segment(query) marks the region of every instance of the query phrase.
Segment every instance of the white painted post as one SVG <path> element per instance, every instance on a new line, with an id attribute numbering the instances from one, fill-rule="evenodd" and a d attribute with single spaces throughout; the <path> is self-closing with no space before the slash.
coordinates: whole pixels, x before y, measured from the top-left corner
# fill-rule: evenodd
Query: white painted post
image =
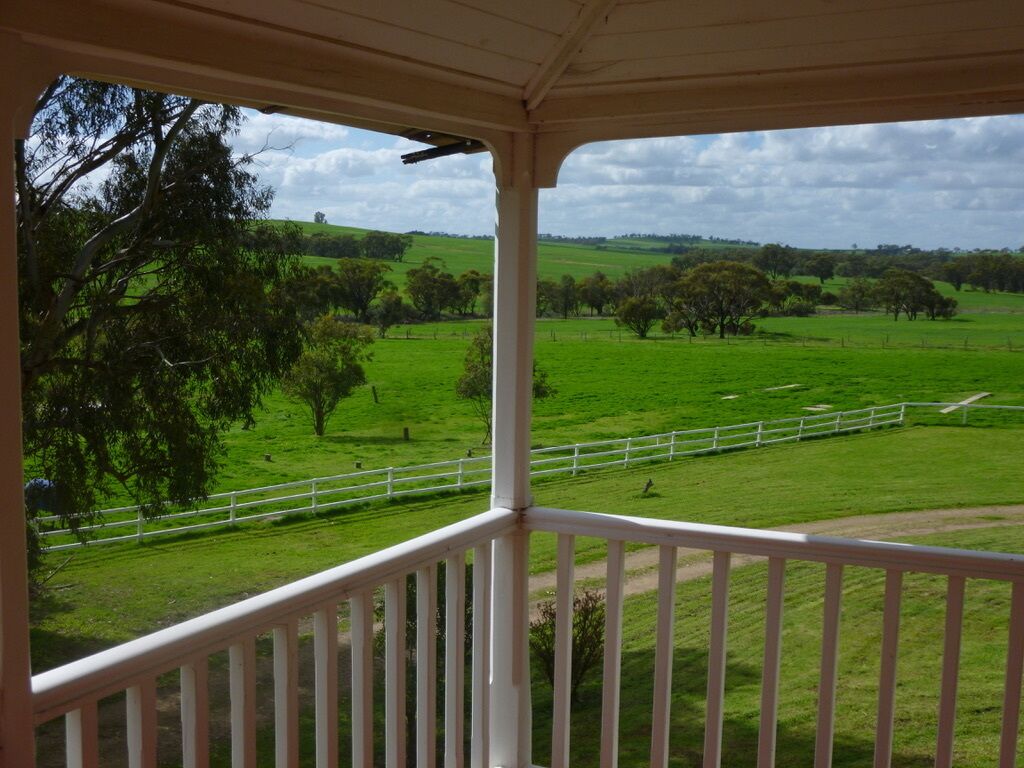
<path id="1" fill-rule="evenodd" d="M 126 719 L 125 726 L 129 768 L 157 768 L 156 682 L 151 679 L 126 690 Z M 241 768 L 248 768 L 255 765 L 254 761 L 250 763 L 234 762 Z"/>
<path id="2" fill-rule="evenodd" d="M 757 426 L 757 430 L 755 443 L 755 447 L 761 447 L 762 445 L 763 432 L 764 422 L 760 421 Z"/>
<path id="3" fill-rule="evenodd" d="M 318 501 L 318 486 L 317 482 L 314 478 L 311 482 L 311 504 L 313 513 L 317 514 L 319 510 Z"/>
<path id="4" fill-rule="evenodd" d="M 254 638 L 248 638 L 229 647 L 229 673 L 231 761 L 233 768 L 256 768 L 256 704 L 255 700 L 256 680 L 255 667 L 256 659 Z M 154 702 L 154 722 L 155 720 L 155 700 Z"/>
<path id="5" fill-rule="evenodd" d="M 137 531 L 137 540 L 141 543 L 144 538 L 144 517 L 142 509 L 140 507 L 137 511 L 136 527 Z"/>
<path id="6" fill-rule="evenodd" d="M 900 407 L 899 421 L 899 425 L 902 426 L 905 424 L 906 408 L 906 404 L 901 404 Z"/>
<path id="7" fill-rule="evenodd" d="M 406 582 L 404 575 L 385 584 L 385 768 L 404 768 L 406 761 Z M 336 742 L 336 719 L 330 725 L 332 737 Z"/>
<path id="8" fill-rule="evenodd" d="M 558 534 L 558 548 L 556 585 L 555 646 L 552 727 L 551 768 L 570 768 L 570 731 L 572 646 L 575 540 L 574 535 Z"/>
<path id="9" fill-rule="evenodd" d="M 525 509 L 530 503 L 530 428 L 532 401 L 533 352 L 536 295 L 537 223 L 538 190 L 534 178 L 534 139 L 530 134 L 518 133 L 511 136 L 511 146 L 496 158 L 500 177 L 496 197 L 497 219 L 496 227 L 494 296 L 492 508 Z"/>
<path id="10" fill-rule="evenodd" d="M 538 190 L 534 176 L 535 138 L 529 133 L 514 133 L 495 156 L 498 177 L 494 293 L 492 508 L 523 510 L 530 506 L 530 427 L 532 403 L 533 354 L 536 296 L 537 223 Z M 491 606 L 489 711 L 487 767 L 525 768 L 531 764 L 531 730 L 528 606 L 528 533 L 522 532 L 502 537 L 493 543 Z"/>
<path id="11" fill-rule="evenodd" d="M 99 768 L 98 733 L 98 716 L 96 702 L 89 702 L 79 709 L 69 712 L 65 715 L 66 747 L 66 762 L 67 768 Z"/>
<path id="12" fill-rule="evenodd" d="M 953 744 L 961 644 L 965 586 L 964 577 L 950 576 L 947 583 L 946 614 L 944 635 L 943 664 L 939 704 L 935 768 L 951 768 L 953 764 Z"/>
<path id="13" fill-rule="evenodd" d="M 373 768 L 373 599 L 372 590 L 354 595 L 350 600 L 351 646 L 351 684 L 352 768 Z"/>
<path id="14" fill-rule="evenodd" d="M 842 414 L 842 411 L 836 414 L 834 423 L 832 431 L 832 434 L 836 434 L 839 431 Z"/>
<path id="15" fill-rule="evenodd" d="M 471 768 L 490 768 L 490 713 L 489 709 L 490 661 L 490 630 L 491 556 L 492 548 L 490 543 L 474 547 L 473 558 L 471 693 Z"/>
<path id="16" fill-rule="evenodd" d="M 602 768 L 617 768 L 619 745 L 619 721 L 623 593 L 625 577 L 624 571 L 625 551 L 624 541 L 609 540 L 606 573 L 605 643 L 603 658 L 603 672 L 600 753 L 600 764 Z"/>
<path id="17" fill-rule="evenodd" d="M 873 428 L 875 420 L 876 412 L 874 408 L 872 408 L 869 413 L 868 429 Z"/>
<path id="18" fill-rule="evenodd" d="M 572 476 L 576 476 L 578 471 L 579 465 L 580 449 L 577 443 L 574 447 L 572 467 Z"/>
<path id="19" fill-rule="evenodd" d="M 293 618 L 286 623 L 273 629 L 274 708 L 275 726 L 275 765 L 281 768 L 299 768 L 299 749 L 298 652 L 298 620 Z"/>
<path id="20" fill-rule="evenodd" d="M 436 733 L 437 729 L 436 694 L 437 687 L 436 642 L 437 586 L 436 566 L 432 563 L 416 571 L 416 660 L 415 664 L 416 686 L 416 748 L 415 757 L 417 768 L 436 768 Z"/>
<path id="21" fill-rule="evenodd" d="M 720 433 L 720 427 L 716 426 L 714 429 L 712 449 L 716 451 L 719 447 Z"/>
<path id="22" fill-rule="evenodd" d="M 798 435 L 797 433 L 798 440 L 802 439 L 803 435 L 804 435 L 805 421 L 803 417 L 801 417 L 799 422 L 798 431 Z"/>
<path id="23" fill-rule="evenodd" d="M 229 522 L 233 527 L 236 523 L 237 501 L 237 493 L 232 491 L 230 498 Z"/>
<path id="24" fill-rule="evenodd" d="M 182 752 L 183 768 L 205 768 L 208 764 L 209 751 L 208 662 L 207 657 L 202 657 L 180 668 L 181 687 L 180 712 L 182 727 Z"/>
<path id="25" fill-rule="evenodd" d="M 769 559 L 768 580 L 768 591 L 766 603 L 765 638 L 762 672 L 762 683 L 758 748 L 758 768 L 774 768 L 776 747 L 779 673 L 781 660 L 782 620 L 784 601 L 783 593 L 785 572 L 785 560 L 773 556 Z"/>
<path id="26" fill-rule="evenodd" d="M 445 560 L 445 666 L 444 689 L 444 768 L 464 768 L 464 736 L 465 732 L 464 715 L 465 689 L 465 554 L 459 551 Z"/>
<path id="27" fill-rule="evenodd" d="M 625 467 L 629 466 L 630 455 L 632 443 L 632 438 L 626 438 L 626 445 L 623 463 Z"/>
<path id="28" fill-rule="evenodd" d="M 669 459 L 670 461 L 674 459 L 676 448 L 676 439 L 677 435 L 675 431 L 673 431 L 670 436 L 669 453 Z"/>
<path id="29" fill-rule="evenodd" d="M 814 768 L 829 768 L 832 763 L 836 682 L 838 669 L 840 611 L 843 567 L 841 564 L 829 563 L 826 570 L 823 633 L 819 685 Z"/>
<path id="30" fill-rule="evenodd" d="M 712 589 L 712 608 L 709 647 L 704 754 L 704 768 L 717 768 L 721 765 L 722 735 L 724 708 L 724 690 L 726 666 L 728 602 L 728 590 L 731 554 L 727 552 L 715 551 L 713 562 Z"/>
<path id="31" fill-rule="evenodd" d="M 390 466 L 387 470 L 387 496 L 390 500 L 394 495 L 394 468 Z"/>
<path id="32" fill-rule="evenodd" d="M 962 409 L 962 425 L 967 425 L 968 419 L 969 405 L 965 405 Z"/>
<path id="33" fill-rule="evenodd" d="M 338 761 L 338 741 L 337 734 L 338 712 L 338 676 L 337 672 L 338 650 L 338 636 L 337 606 L 332 604 L 321 607 L 313 616 L 314 644 L 313 652 L 314 658 L 315 746 L 315 761 L 318 768 L 336 768 Z"/>
<path id="34" fill-rule="evenodd" d="M 16 237 L 14 159 L 15 122 L 20 106 L 30 110 L 45 84 L 19 55 L 19 44 L 5 38 L 0 45 L 0 66 L 6 72 L 18 72 L 18 78 L 9 78 L 0 94 L 0 405 L 0 497 L 5 501 L 0 508 L 0 745 L 4 746 L 0 760 L 6 766 L 33 766 L 35 737 L 30 687 L 29 627 L 22 454 L 20 352 Z"/>
<path id="35" fill-rule="evenodd" d="M 490 765 L 505 768 L 526 768 L 531 765 L 531 744 L 532 738 L 530 693 L 528 583 L 528 533 L 520 531 L 496 539 L 493 544 L 491 580 L 491 605 L 489 713 Z"/>
<path id="36" fill-rule="evenodd" d="M 457 484 L 457 487 L 461 488 L 463 486 L 464 478 L 464 459 L 460 458 L 458 461 Z"/>
<path id="37" fill-rule="evenodd" d="M 661 545 L 659 555 L 659 567 L 658 606 L 655 651 L 654 694 L 652 712 L 652 731 L 650 761 L 651 768 L 668 768 L 668 756 L 671 704 L 671 683 L 674 636 L 673 631 L 674 622 L 677 549 L 670 545 Z"/>

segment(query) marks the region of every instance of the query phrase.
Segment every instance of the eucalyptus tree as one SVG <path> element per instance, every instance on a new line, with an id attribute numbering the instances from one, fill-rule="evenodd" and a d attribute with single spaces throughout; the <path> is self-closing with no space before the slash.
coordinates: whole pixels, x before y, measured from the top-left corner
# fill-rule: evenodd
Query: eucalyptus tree
<path id="1" fill-rule="evenodd" d="M 261 223 L 273 196 L 251 170 L 252 156 L 236 154 L 228 141 L 244 120 L 237 108 L 181 97 L 62 76 L 38 97 L 30 137 L 15 144 L 24 448 L 27 474 L 54 482 L 61 498 L 60 512 L 77 525 L 115 488 L 152 513 L 165 500 L 181 502 L 209 493 L 216 472 L 222 432 L 240 420 L 251 422 L 265 392 L 277 383 L 301 352 L 301 321 L 283 286 L 297 266 L 298 233 Z"/>

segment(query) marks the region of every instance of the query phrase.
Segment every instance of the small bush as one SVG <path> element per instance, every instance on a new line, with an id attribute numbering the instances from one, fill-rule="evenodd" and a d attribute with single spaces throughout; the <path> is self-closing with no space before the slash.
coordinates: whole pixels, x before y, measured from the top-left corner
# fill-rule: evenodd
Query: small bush
<path id="1" fill-rule="evenodd" d="M 579 687 L 590 672 L 601 665 L 603 659 L 605 611 L 604 595 L 597 590 L 583 590 L 575 595 L 573 600 L 572 665 L 570 695 L 573 703 L 579 703 Z M 556 610 L 554 601 L 539 605 L 540 617 L 530 624 L 530 649 L 539 663 L 549 683 L 554 687 L 555 665 L 555 642 Z"/>

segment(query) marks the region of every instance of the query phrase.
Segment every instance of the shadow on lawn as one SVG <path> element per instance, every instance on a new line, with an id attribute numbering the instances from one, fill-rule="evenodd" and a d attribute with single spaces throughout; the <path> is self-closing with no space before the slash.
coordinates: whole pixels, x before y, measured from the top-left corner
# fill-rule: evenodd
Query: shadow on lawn
<path id="1" fill-rule="evenodd" d="M 705 721 L 705 702 L 707 679 L 707 650 L 677 647 L 674 651 L 672 687 L 672 722 L 669 738 L 670 766 L 698 768 L 702 765 Z M 623 654 L 619 738 L 619 765 L 625 768 L 649 766 L 653 687 L 653 650 Z M 726 673 L 726 707 L 723 729 L 722 766 L 755 766 L 757 759 L 761 670 L 759 666 L 740 663 L 730 659 Z M 599 765 L 601 724 L 601 682 L 596 676 L 583 687 L 580 704 L 573 707 L 570 752 L 573 766 L 595 766 Z M 780 703 L 780 724 L 777 734 L 776 764 L 782 766 L 809 765 L 814 763 L 816 696 L 812 691 L 803 706 L 809 707 L 808 726 L 787 726 L 784 703 Z M 534 764 L 547 765 L 550 759 L 551 688 L 534 676 Z M 833 749 L 833 765 L 837 767 L 871 765 L 874 752 L 873 730 L 856 736 L 836 735 Z M 898 752 L 893 755 L 892 766 L 903 768 L 923 768 L 933 764 L 928 754 Z M 755 705 L 738 714 L 730 712 L 730 693 L 744 690 Z"/>

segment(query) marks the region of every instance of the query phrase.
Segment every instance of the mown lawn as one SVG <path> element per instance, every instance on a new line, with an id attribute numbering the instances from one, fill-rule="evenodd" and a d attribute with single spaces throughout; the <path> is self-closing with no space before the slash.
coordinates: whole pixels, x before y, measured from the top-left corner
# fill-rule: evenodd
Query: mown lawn
<path id="1" fill-rule="evenodd" d="M 1020 474 L 1024 429 L 919 427 L 807 442 L 620 470 L 612 469 L 535 483 L 536 504 L 669 519 L 760 527 L 869 513 L 1024 502 Z M 255 523 L 232 530 L 77 550 L 67 565 L 52 579 L 33 634 L 34 669 L 42 670 L 366 554 L 482 511 L 489 505 L 486 493 L 469 492 L 402 504 L 378 504 L 315 518 L 305 517 L 274 523 Z M 554 537 L 535 534 L 531 548 L 534 572 L 554 568 Z M 604 556 L 602 542 L 580 539 L 577 553 L 580 563 Z M 50 568 L 64 562 L 66 555 L 57 552 L 47 560 Z M 640 495 L 648 478 L 654 481 L 651 495 Z"/>

